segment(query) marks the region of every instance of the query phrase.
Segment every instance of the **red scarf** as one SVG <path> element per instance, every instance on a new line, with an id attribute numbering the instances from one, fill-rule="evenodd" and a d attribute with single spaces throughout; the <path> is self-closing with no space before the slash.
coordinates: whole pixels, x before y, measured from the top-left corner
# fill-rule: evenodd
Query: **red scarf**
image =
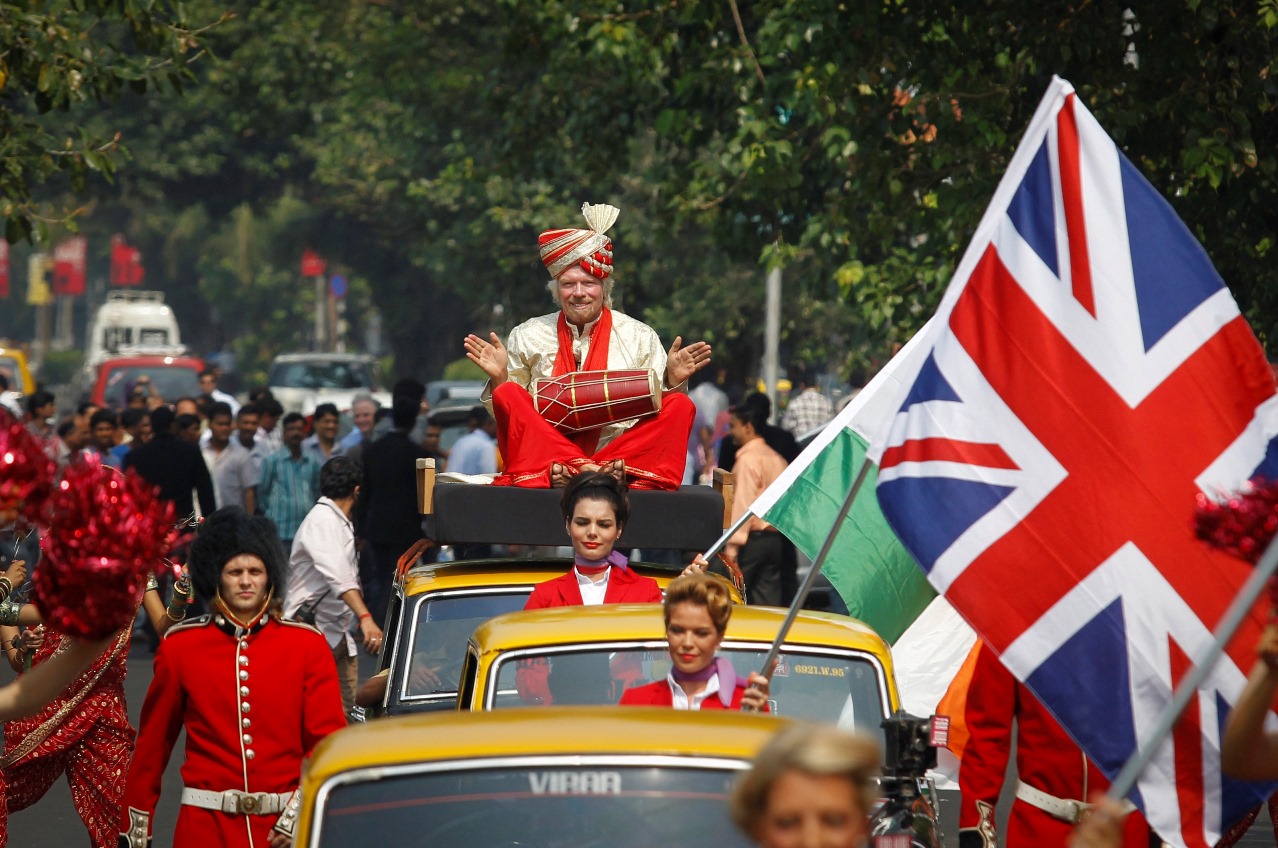
<path id="1" fill-rule="evenodd" d="M 573 353 L 573 334 L 563 313 L 559 314 L 557 323 L 558 349 L 552 374 L 556 377 L 575 371 L 607 371 L 612 321 L 611 309 L 604 307 L 591 333 L 588 353 L 582 366 L 579 370 Z M 565 435 L 582 450 L 584 457 L 592 456 L 598 445 L 600 429 Z"/>

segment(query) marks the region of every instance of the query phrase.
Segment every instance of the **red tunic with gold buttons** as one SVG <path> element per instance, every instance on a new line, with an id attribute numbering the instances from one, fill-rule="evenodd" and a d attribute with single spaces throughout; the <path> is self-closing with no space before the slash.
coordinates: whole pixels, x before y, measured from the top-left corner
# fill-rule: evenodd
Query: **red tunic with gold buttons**
<path id="1" fill-rule="evenodd" d="M 121 833 L 129 833 L 131 809 L 152 818 L 160 792 L 163 773 L 181 728 L 186 728 L 186 760 L 181 770 L 184 787 L 213 791 L 290 793 L 298 787 L 302 762 L 321 738 L 346 725 L 335 665 L 324 637 L 312 626 L 265 617 L 247 631 L 214 614 L 170 629 L 156 654 L 153 677 L 141 712 L 139 733 L 125 793 Z M 177 822 L 173 848 L 205 846 L 266 846 L 279 813 L 259 815 L 234 814 L 183 804 Z"/>
<path id="2" fill-rule="evenodd" d="M 1018 778 L 1033 788 L 1062 799 L 1087 801 L 1093 793 L 1105 791 L 1110 784 L 1101 771 L 1088 759 L 1038 699 L 1006 669 L 995 653 L 980 644 L 966 699 L 963 717 L 970 735 L 960 760 L 959 781 L 961 792 L 959 848 L 995 848 L 996 844 L 1014 848 L 1035 848 L 1065 845 L 1075 825 L 1017 798 L 1012 805 L 1005 838 L 996 840 L 994 809 L 1002 791 L 1015 732 Z M 1139 811 L 1124 816 L 1124 846 L 1145 848 L 1151 844 L 1151 832 Z"/>

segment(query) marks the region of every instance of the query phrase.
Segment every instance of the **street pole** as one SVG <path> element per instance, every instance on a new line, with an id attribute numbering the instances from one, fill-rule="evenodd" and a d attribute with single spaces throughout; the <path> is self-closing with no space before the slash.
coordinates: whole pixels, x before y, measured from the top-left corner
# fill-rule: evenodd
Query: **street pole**
<path id="1" fill-rule="evenodd" d="M 777 411 L 777 386 L 779 379 L 779 371 L 778 358 L 782 273 L 779 267 L 775 267 L 769 271 L 766 281 L 765 316 L 765 346 L 763 366 L 763 377 L 766 395 L 771 403 L 774 419 Z"/>
<path id="2" fill-rule="evenodd" d="M 314 327 L 315 341 L 314 345 L 316 352 L 324 352 L 326 348 L 326 315 L 328 302 L 324 274 L 320 274 L 314 278 L 315 292 L 315 323 Z"/>

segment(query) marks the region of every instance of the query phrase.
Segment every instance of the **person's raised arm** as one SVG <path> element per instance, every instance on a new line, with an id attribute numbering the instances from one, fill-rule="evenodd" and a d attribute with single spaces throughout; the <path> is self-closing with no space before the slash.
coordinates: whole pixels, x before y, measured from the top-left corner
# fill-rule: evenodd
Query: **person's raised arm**
<path id="1" fill-rule="evenodd" d="M 0 688 L 0 721 L 7 721 L 33 715 L 66 688 L 117 636 L 113 634 L 106 639 L 92 642 L 72 640 L 68 648 L 36 666 L 11 683 Z"/>
<path id="2" fill-rule="evenodd" d="M 1278 686 L 1278 624 L 1269 624 L 1256 647 L 1258 658 L 1241 695 L 1231 711 L 1227 721 L 1221 747 L 1222 768 L 1228 776 L 1241 780 L 1271 780 L 1278 776 L 1278 735 L 1264 732 L 1265 717 L 1272 705 Z"/>
<path id="3" fill-rule="evenodd" d="M 677 389 L 684 388 L 689 378 L 697 371 L 709 364 L 711 357 L 711 346 L 703 341 L 693 343 L 686 346 L 682 346 L 682 337 L 676 337 L 666 356 L 665 386 L 669 389 Z"/>
<path id="4" fill-rule="evenodd" d="M 509 377 L 509 358 L 505 347 L 495 332 L 490 332 L 488 341 L 474 334 L 468 334 L 463 342 L 467 357 L 484 371 L 494 388 L 506 382 Z"/>

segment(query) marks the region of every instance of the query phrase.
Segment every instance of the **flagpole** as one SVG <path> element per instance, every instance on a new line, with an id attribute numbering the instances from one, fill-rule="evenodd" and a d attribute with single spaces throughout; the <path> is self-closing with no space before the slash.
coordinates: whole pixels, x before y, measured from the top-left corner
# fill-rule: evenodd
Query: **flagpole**
<path id="1" fill-rule="evenodd" d="M 727 528 L 718 540 L 704 552 L 700 556 L 708 564 L 713 556 L 722 550 L 728 541 L 737 531 L 742 526 L 755 514 L 748 509 L 740 518 Z"/>
<path id="2" fill-rule="evenodd" d="M 779 656 L 782 645 L 790 629 L 812 588 L 858 493 L 866 477 L 871 464 L 867 456 L 863 461 L 854 481 L 849 489 L 831 529 L 827 535 L 817 556 L 799 588 L 776 637 L 762 665 L 761 674 L 770 680 L 774 665 Z"/>
<path id="3" fill-rule="evenodd" d="M 1147 739 L 1142 741 L 1111 784 L 1107 797 L 1116 801 L 1123 799 L 1130 791 L 1151 760 L 1160 744 L 1170 733 L 1175 722 L 1205 679 L 1264 589 L 1268 580 L 1278 569 L 1278 536 L 1268 546 L 1252 573 L 1221 619 L 1213 636 L 1213 642 L 1196 661 L 1191 673 L 1183 679 L 1174 691 L 1171 702 L 1162 714 Z"/>

